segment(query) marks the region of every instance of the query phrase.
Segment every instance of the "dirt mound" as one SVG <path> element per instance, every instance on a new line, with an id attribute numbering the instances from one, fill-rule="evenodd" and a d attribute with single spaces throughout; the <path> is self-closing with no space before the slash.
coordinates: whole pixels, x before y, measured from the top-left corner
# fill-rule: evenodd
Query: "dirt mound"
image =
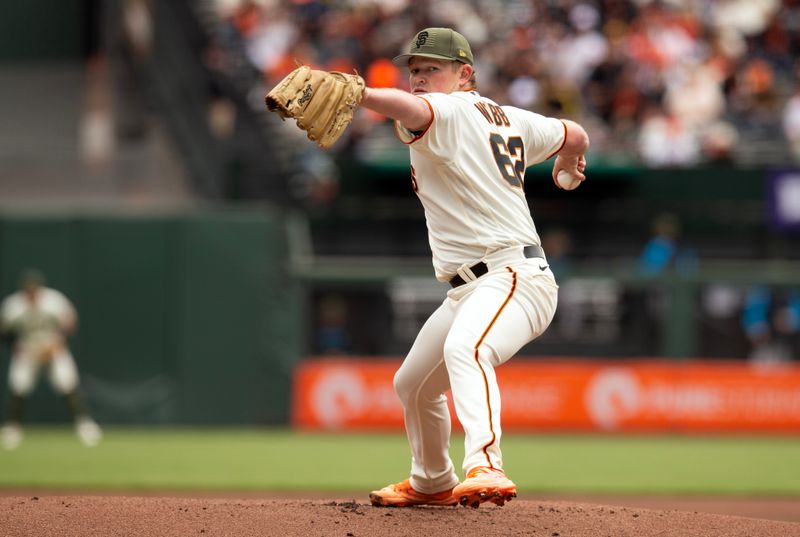
<path id="1" fill-rule="evenodd" d="M 257 537 L 326 536 L 360 537 L 389 535 L 395 537 L 435 536 L 439 537 L 496 536 L 597 537 L 614 536 L 702 537 L 719 536 L 800 537 L 800 523 L 785 522 L 684 511 L 605 506 L 585 503 L 516 500 L 501 508 L 489 504 L 477 509 L 458 507 L 375 508 L 364 502 L 352 500 L 256 499 L 116 496 L 27 495 L 0 497 L 0 532 L 5 537 L 39 537 L 49 535 L 62 537 L 123 536 L 161 537 L 188 536 L 215 537 L 220 536 Z"/>

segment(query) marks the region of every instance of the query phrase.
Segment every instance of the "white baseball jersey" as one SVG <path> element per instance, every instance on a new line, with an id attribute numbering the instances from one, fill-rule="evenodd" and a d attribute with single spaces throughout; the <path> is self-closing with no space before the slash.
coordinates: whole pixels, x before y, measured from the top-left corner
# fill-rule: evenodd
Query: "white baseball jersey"
<path id="1" fill-rule="evenodd" d="M 74 308 L 69 300 L 60 292 L 54 289 L 44 287 L 39 289 L 36 302 L 32 304 L 21 290 L 4 299 L 0 312 L 0 319 L 5 330 L 13 331 L 18 337 L 18 344 L 25 347 L 39 345 L 63 334 L 64 329 L 74 322 L 76 315 Z"/>
<path id="2" fill-rule="evenodd" d="M 523 189 L 525 169 L 529 166 L 546 160 L 561 149 L 566 138 L 566 126 L 559 120 L 510 106 L 501 106 L 475 92 L 456 92 L 451 94 L 432 93 L 421 96 L 431 108 L 434 117 L 431 124 L 422 132 L 410 132 L 396 121 L 396 130 L 401 140 L 410 146 L 413 186 L 424 207 L 434 268 L 438 281 L 449 281 L 462 264 L 472 265 L 494 251 L 515 246 L 540 245 L 540 240 L 534 225 Z"/>

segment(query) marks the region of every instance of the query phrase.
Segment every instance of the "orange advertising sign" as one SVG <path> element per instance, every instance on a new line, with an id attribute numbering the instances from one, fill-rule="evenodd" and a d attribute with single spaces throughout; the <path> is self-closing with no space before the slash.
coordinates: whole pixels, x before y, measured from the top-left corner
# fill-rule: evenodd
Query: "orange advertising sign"
<path id="1" fill-rule="evenodd" d="M 503 402 L 502 421 L 504 429 L 582 431 L 782 432 L 800 432 L 800 366 L 757 368 L 746 363 L 720 362 L 673 362 L 653 360 L 614 362 L 527 359 L 518 357 L 496 370 Z M 401 363 L 398 359 L 308 359 L 294 371 L 293 422 L 296 427 L 329 430 L 358 429 L 403 429 L 403 413 L 392 386 L 393 375 Z M 450 404 L 453 422 L 457 427 L 457 420 Z"/>

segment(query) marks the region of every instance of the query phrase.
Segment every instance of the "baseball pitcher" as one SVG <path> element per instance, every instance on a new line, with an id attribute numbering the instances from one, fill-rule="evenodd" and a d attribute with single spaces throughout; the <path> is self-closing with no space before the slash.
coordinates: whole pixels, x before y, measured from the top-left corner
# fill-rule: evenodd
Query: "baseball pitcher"
<path id="1" fill-rule="evenodd" d="M 410 478 L 369 493 L 374 506 L 461 505 L 476 507 L 489 500 L 500 506 L 517 495 L 516 485 L 505 475 L 501 450 L 501 400 L 494 369 L 509 360 L 521 347 L 544 332 L 555 315 L 558 288 L 540 243 L 523 190 L 526 168 L 555 156 L 552 174 L 557 187 L 572 189 L 583 181 L 589 139 L 583 127 L 571 121 L 545 117 L 516 107 L 498 105 L 478 93 L 471 48 L 464 36 L 448 28 L 427 28 L 415 34 L 406 52 L 393 59 L 395 64 L 408 69 L 411 92 L 388 88 L 370 88 L 356 82 L 350 102 L 394 119 L 397 135 L 410 149 L 412 187 L 424 207 L 435 276 L 452 287 L 444 301 L 425 323 L 395 377 L 394 386 L 404 408 L 406 430 L 412 454 Z M 460 481 L 448 451 L 451 426 L 445 393 L 450 389 L 456 412 L 465 433 L 464 481 Z M 323 86 L 311 80 L 296 95 L 281 99 L 281 84 L 271 93 L 273 103 L 324 100 L 314 90 Z M 297 123 L 311 132 L 340 131 L 341 121 L 332 128 L 313 129 Z"/>

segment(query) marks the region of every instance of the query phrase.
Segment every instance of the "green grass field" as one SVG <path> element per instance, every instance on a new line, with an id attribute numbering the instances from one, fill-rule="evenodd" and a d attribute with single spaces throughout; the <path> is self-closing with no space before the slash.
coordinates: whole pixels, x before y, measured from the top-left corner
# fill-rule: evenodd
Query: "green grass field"
<path id="1" fill-rule="evenodd" d="M 233 428 L 107 428 L 103 442 L 96 448 L 84 448 L 68 427 L 27 427 L 24 444 L 14 452 L 0 451 L 0 489 L 43 488 L 86 490 L 344 491 L 363 492 L 407 476 L 410 456 L 404 435 L 391 434 L 317 434 L 293 432 L 285 429 Z M 684 494 L 781 495 L 800 496 L 800 437 L 547 435 L 508 434 L 502 439 L 506 470 L 524 492 L 615 494 Z M 451 453 L 458 467 L 463 453 L 462 437 L 454 436 Z"/>

